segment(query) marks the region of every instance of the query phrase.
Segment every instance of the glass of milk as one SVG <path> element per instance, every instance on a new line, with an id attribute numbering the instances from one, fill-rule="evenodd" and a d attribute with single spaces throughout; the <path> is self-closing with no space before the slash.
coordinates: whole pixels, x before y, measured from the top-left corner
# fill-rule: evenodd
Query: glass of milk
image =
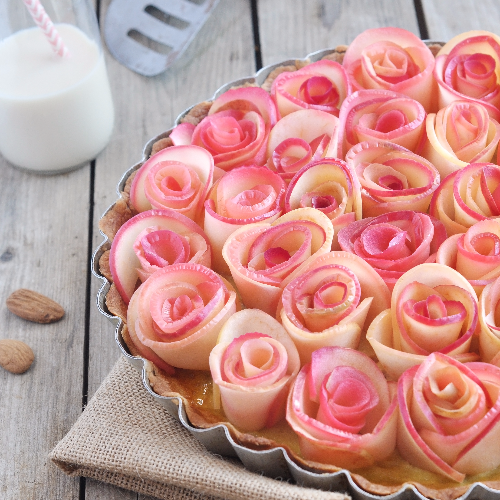
<path id="1" fill-rule="evenodd" d="M 94 11 L 89 0 L 40 0 L 70 54 L 63 57 L 56 54 L 41 28 L 37 27 L 22 0 L 0 0 L 0 152 L 8 162 L 20 168 L 46 174 L 59 173 L 78 168 L 96 157 L 109 141 L 114 123 L 114 112 L 111 93 L 105 66 L 99 31 Z"/>

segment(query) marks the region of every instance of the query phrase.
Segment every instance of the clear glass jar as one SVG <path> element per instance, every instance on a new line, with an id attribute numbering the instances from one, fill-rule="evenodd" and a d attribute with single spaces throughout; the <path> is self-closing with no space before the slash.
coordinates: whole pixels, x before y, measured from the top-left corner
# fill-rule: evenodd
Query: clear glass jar
<path id="1" fill-rule="evenodd" d="M 26 7 L 21 0 L 5 0 L 0 3 L 0 153 L 12 164 L 20 168 L 47 174 L 63 172 L 80 167 L 96 156 L 109 142 L 114 122 L 114 110 L 95 13 L 89 0 L 44 0 L 43 5 L 68 52 L 65 56 L 58 55 L 42 29 L 38 27 Z"/>

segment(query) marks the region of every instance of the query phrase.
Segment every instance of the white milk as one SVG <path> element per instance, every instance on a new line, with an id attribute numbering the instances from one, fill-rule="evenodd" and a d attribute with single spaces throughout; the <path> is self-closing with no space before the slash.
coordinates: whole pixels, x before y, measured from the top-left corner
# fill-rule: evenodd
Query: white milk
<path id="1" fill-rule="evenodd" d="M 54 172 L 66 170 L 76 167 L 95 157 L 107 144 L 113 128 L 114 114 L 110 89 L 102 53 L 96 44 L 77 28 L 68 24 L 57 24 L 56 28 L 70 52 L 70 57 L 60 57 L 53 52 L 41 29 L 36 28 L 21 30 L 0 42 L 0 151 L 7 160 L 17 166 L 42 172 Z"/>

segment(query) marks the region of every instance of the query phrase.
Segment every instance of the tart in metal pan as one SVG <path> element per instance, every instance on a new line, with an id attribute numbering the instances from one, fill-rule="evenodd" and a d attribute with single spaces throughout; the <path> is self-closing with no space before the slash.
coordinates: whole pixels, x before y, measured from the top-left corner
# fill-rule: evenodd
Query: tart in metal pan
<path id="1" fill-rule="evenodd" d="M 167 139 L 171 129 L 149 140 L 144 149 L 142 161 L 130 168 L 122 177 L 117 186 L 119 198 L 103 215 L 101 222 L 111 220 L 111 230 L 101 229 L 104 239 L 95 252 L 92 261 L 92 272 L 103 282 L 97 296 L 97 304 L 101 313 L 115 325 L 115 337 L 118 347 L 129 362 L 141 372 L 145 389 L 199 441 L 211 451 L 224 456 L 238 457 L 248 469 L 271 477 L 292 480 L 305 486 L 328 490 L 348 491 L 354 498 L 370 499 L 383 497 L 387 499 L 426 498 L 468 500 L 474 498 L 485 500 L 500 500 L 500 473 L 496 473 L 495 481 L 475 482 L 449 488 L 427 479 L 429 486 L 421 485 L 419 481 L 407 480 L 405 474 L 412 468 L 407 464 L 401 468 L 401 463 L 376 468 L 371 475 L 356 473 L 302 460 L 297 452 L 296 443 L 278 439 L 274 440 L 270 434 L 257 436 L 242 433 L 229 423 L 219 423 L 217 415 L 209 418 L 197 409 L 201 406 L 196 399 L 205 398 L 206 405 L 211 391 L 208 379 L 204 380 L 202 374 L 197 380 L 199 391 L 187 394 L 150 362 L 136 355 L 128 337 L 124 311 L 120 314 L 119 308 L 109 307 L 113 300 L 112 284 L 99 263 L 109 248 L 113 233 L 131 214 L 122 213 L 123 194 L 127 189 L 127 181 L 150 155 L 156 142 Z M 231 88 L 248 85 L 263 86 L 270 75 L 283 66 L 307 64 L 327 57 L 335 57 L 343 50 L 338 48 L 317 51 L 302 59 L 292 59 L 262 68 L 255 76 L 244 78 L 225 84 L 212 96 L 212 101 Z M 401 469 L 395 482 L 377 481 L 377 477 L 391 476 L 398 467 Z M 176 126 L 198 105 L 194 105 L 180 114 L 175 123 Z M 188 373 L 184 380 L 191 378 Z"/>

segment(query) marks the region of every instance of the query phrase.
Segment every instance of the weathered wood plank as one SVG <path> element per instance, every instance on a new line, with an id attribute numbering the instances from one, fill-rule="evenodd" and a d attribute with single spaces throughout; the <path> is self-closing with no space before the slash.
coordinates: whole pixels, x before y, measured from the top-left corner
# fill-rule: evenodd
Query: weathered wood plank
<path id="1" fill-rule="evenodd" d="M 124 171 L 141 159 L 143 146 L 152 137 L 170 128 L 178 114 L 191 105 L 209 98 L 223 83 L 255 73 L 250 7 L 246 0 L 221 0 L 219 4 L 183 57 L 165 73 L 156 77 L 148 78 L 136 74 L 122 66 L 110 57 L 106 58 L 115 103 L 116 121 L 111 142 L 97 160 L 93 244 L 95 249 L 103 239 L 97 229 L 98 220 L 107 207 L 117 199 L 115 187 Z M 112 325 L 98 313 L 94 299 L 101 282 L 92 277 L 92 301 L 90 331 L 89 399 L 93 394 L 118 358 L 119 352 L 114 340 Z M 129 496 L 121 490 L 105 486 L 94 481 L 87 481 L 86 500 L 135 498 L 134 493 Z M 102 20 L 105 15 L 109 0 L 102 1 Z"/>
<path id="2" fill-rule="evenodd" d="M 386 0 L 374 2 L 370 0 L 312 0 L 260 0 L 258 4 L 260 37 L 264 65 L 295 57 L 300 58 L 311 52 L 325 48 L 335 47 L 339 44 L 348 44 L 360 33 L 366 29 L 387 26 L 397 26 L 419 34 L 418 25 L 412 0 Z"/>
<path id="3" fill-rule="evenodd" d="M 429 35 L 432 39 L 446 41 L 463 32 L 471 30 L 485 30 L 500 34 L 500 4 L 495 0 L 485 0 L 481 2 L 476 2 L 473 0 L 441 0 L 437 2 L 430 0 L 422 0 L 425 16 L 429 32 Z"/>
<path id="4" fill-rule="evenodd" d="M 145 497 L 142 497 L 137 493 L 90 479 L 86 479 L 86 498 L 94 500 L 149 500 Z"/>
<path id="5" fill-rule="evenodd" d="M 68 174 L 49 177 L 21 172 L 0 159 L 0 211 L 2 218 L 0 225 L 0 337 L 19 339 L 30 345 L 35 353 L 35 361 L 30 370 L 22 375 L 14 375 L 0 368 L 0 427 L 2 452 L 0 456 L 0 497 L 4 499 L 67 498 L 78 498 L 78 481 L 61 474 L 59 470 L 48 462 L 47 455 L 56 443 L 64 436 L 81 412 L 85 298 L 87 263 L 87 246 L 89 166 Z M 29 288 L 44 294 L 60 303 L 66 310 L 65 317 L 58 323 L 44 325 L 27 322 L 7 311 L 5 301 L 9 294 L 19 288 Z"/>

